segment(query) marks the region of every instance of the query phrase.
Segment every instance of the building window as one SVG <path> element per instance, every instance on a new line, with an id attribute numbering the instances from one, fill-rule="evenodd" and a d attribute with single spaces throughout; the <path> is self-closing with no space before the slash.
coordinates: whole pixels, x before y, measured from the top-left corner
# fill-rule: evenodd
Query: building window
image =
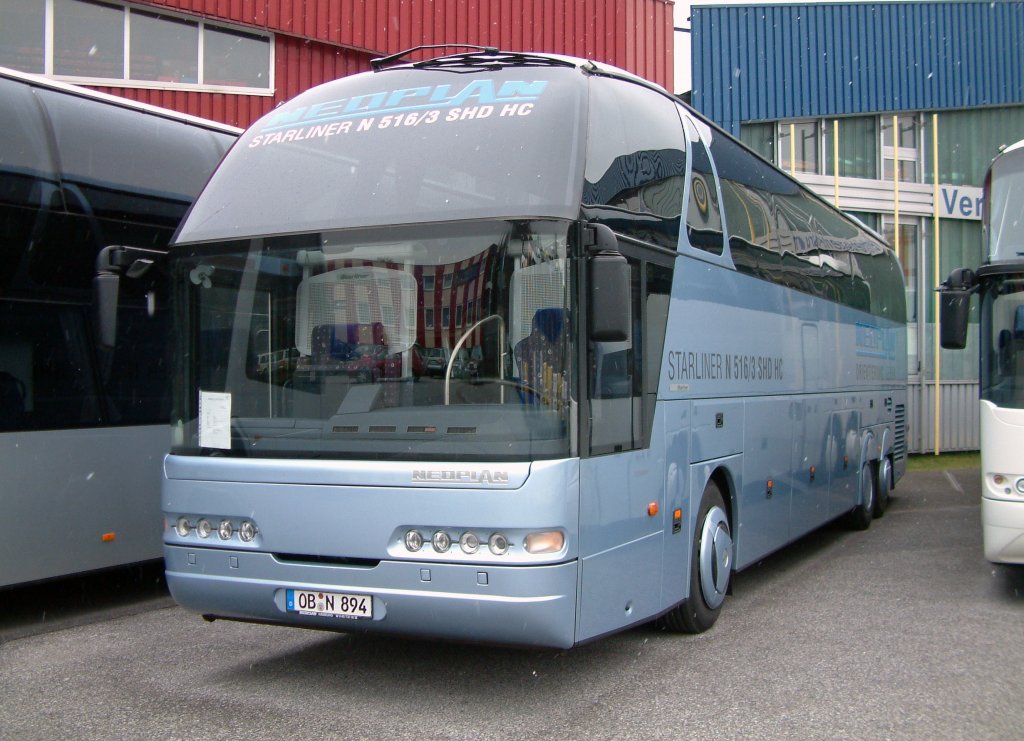
<path id="1" fill-rule="evenodd" d="M 900 216 L 898 236 L 894 217 L 885 213 L 882 217 L 882 235 L 889 245 L 896 251 L 903 270 L 905 284 L 908 330 L 908 368 L 911 374 L 919 372 L 918 336 L 917 331 L 919 313 L 918 300 L 918 277 L 921 273 L 920 259 L 924 256 L 921 248 L 922 226 L 920 217 Z"/>
<path id="2" fill-rule="evenodd" d="M 238 30 L 179 15 L 154 12 L 110 2 L 87 0 L 4 0 L 0 9 L 0 66 L 66 79 L 79 83 L 137 87 L 203 89 L 270 95 L 273 91 L 272 36 Z"/>
<path id="3" fill-rule="evenodd" d="M 434 291 L 435 285 L 435 276 L 432 274 L 423 273 L 422 282 L 424 293 Z"/>
<path id="4" fill-rule="evenodd" d="M 463 307 L 461 304 L 456 306 L 456 327 L 463 327 Z"/>
<path id="5" fill-rule="evenodd" d="M 434 309 L 430 308 L 426 308 L 424 311 L 424 324 L 426 329 L 434 329 Z"/>
<path id="6" fill-rule="evenodd" d="M 199 36 L 197 23 L 169 17 L 132 11 L 131 16 L 132 25 L 129 74 L 131 79 L 178 83 L 198 83 Z"/>
<path id="7" fill-rule="evenodd" d="M 122 7 L 76 0 L 53 0 L 53 74 L 61 76 L 107 79 L 117 79 L 124 76 L 124 11 Z"/>
<path id="8" fill-rule="evenodd" d="M 791 172 L 818 173 L 821 151 L 820 121 L 782 122 L 778 123 L 778 134 L 777 138 L 779 155 L 778 159 L 781 169 Z"/>
<path id="9" fill-rule="evenodd" d="M 895 179 L 905 182 L 920 182 L 921 164 L 921 126 L 919 118 L 916 114 L 902 114 L 896 116 L 886 115 L 880 116 L 880 123 L 882 154 L 882 179 L 891 181 Z"/>

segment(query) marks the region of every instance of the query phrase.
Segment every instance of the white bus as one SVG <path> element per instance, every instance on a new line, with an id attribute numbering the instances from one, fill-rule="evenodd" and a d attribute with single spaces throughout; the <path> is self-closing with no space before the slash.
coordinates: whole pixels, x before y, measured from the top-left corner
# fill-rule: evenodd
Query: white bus
<path id="1" fill-rule="evenodd" d="M 992 163 L 984 180 L 983 263 L 978 270 L 956 269 L 942 287 L 942 347 L 961 349 L 965 346 L 971 293 L 980 296 L 980 404 L 982 496 L 982 532 L 985 558 L 994 562 L 1024 564 L 1024 140 L 1005 149 Z"/>
<path id="2" fill-rule="evenodd" d="M 204 616 L 332 629 L 566 648 L 659 617 L 672 630 L 706 631 L 720 614 L 733 573 L 837 517 L 867 528 L 905 468 L 906 338 L 903 276 L 891 249 L 660 88 L 615 68 L 578 59 L 487 50 L 392 66 L 331 82 L 304 93 L 255 124 L 225 158 L 187 218 L 171 251 L 177 336 L 172 449 L 164 465 L 165 559 L 173 598 Z M 283 351 L 293 359 L 281 373 L 259 373 L 259 357 Z M 426 373 L 436 347 L 447 367 Z"/>
<path id="3" fill-rule="evenodd" d="M 159 558 L 161 554 L 159 492 L 162 454 L 166 453 L 170 374 L 167 269 L 151 259 L 162 254 L 189 206 L 239 131 L 232 128 L 10 70 L 0 69 L 0 506 L 0 587 Z M 118 344 L 104 348 L 94 328 L 93 282 L 98 259 L 109 271 L 126 270 L 116 314 L 119 322 Z M 144 260 L 131 259 L 129 250 L 102 250 L 120 244 L 144 249 Z"/>

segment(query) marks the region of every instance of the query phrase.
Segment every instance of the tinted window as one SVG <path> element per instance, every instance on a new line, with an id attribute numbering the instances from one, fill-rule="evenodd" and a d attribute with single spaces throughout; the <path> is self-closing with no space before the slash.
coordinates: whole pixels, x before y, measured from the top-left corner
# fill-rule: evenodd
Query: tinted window
<path id="1" fill-rule="evenodd" d="M 698 133 L 698 128 L 708 128 L 699 122 L 695 122 L 684 113 L 685 126 L 689 140 L 691 156 L 691 174 L 689 195 L 687 207 L 687 236 L 691 246 L 716 255 L 721 255 L 723 251 L 724 230 L 722 224 L 720 196 L 711 161 L 705 145 Z"/>
<path id="2" fill-rule="evenodd" d="M 578 217 L 581 169 L 577 146 L 581 139 L 582 75 L 577 70 L 541 68 L 459 71 L 394 69 L 349 77 L 309 90 L 253 125 L 229 154 L 183 226 L 180 242 L 355 226 L 492 217 Z"/>
<path id="3" fill-rule="evenodd" d="M 44 191 L 41 184 L 47 183 L 55 187 L 57 179 L 53 158 L 47 139 L 44 118 L 30 87 L 22 83 L 0 77 L 0 130 L 3 134 L 0 138 L 0 202 L 24 205 L 39 203 Z"/>
<path id="4" fill-rule="evenodd" d="M 869 233 L 783 174 L 723 134 L 716 133 L 711 144 L 711 151 L 720 180 L 731 254 L 737 270 L 900 322 L 906 322 L 901 271 L 893 253 Z"/>
<path id="5" fill-rule="evenodd" d="M 133 110 L 39 89 L 38 94 L 47 109 L 61 155 L 61 168 L 70 208 L 93 216 L 164 224 L 173 229 L 205 182 L 223 150 L 225 137 L 156 116 L 142 116 Z"/>
<path id="6" fill-rule="evenodd" d="M 83 309 L 66 305 L 24 303 L 1 301 L 0 307 L 0 430 L 61 428 L 93 425 L 100 421 L 100 406 L 95 390 L 85 331 L 87 315 Z"/>
<path id="7" fill-rule="evenodd" d="M 686 167 L 685 137 L 674 104 L 662 95 L 636 84 L 608 78 L 593 78 L 591 86 L 591 94 L 587 157 L 583 199 L 588 218 L 605 222 L 619 232 L 674 249 L 677 245 Z"/>

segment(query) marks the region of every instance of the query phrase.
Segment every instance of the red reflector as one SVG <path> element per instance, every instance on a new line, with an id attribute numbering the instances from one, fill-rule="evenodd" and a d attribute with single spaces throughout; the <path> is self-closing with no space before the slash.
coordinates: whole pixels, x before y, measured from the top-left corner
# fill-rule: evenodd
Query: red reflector
<path id="1" fill-rule="evenodd" d="M 116 532 L 109 532 L 101 535 L 101 542 L 112 542 L 116 540 Z"/>

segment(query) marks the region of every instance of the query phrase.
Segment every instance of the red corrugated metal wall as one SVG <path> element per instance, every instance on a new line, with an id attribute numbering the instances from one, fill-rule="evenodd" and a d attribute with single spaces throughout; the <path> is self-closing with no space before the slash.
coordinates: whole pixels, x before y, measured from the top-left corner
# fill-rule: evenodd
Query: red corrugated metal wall
<path id="1" fill-rule="evenodd" d="M 119 88 L 100 88 L 111 93 L 240 126 L 247 126 L 274 106 L 323 81 L 368 69 L 372 57 L 404 50 L 417 45 L 458 42 L 494 46 L 509 50 L 542 51 L 584 57 L 616 65 L 672 89 L 673 21 L 671 0 L 498 0 L 478 2 L 468 0 L 135 0 L 136 4 L 155 6 L 275 33 L 275 89 L 273 97 Z"/>

